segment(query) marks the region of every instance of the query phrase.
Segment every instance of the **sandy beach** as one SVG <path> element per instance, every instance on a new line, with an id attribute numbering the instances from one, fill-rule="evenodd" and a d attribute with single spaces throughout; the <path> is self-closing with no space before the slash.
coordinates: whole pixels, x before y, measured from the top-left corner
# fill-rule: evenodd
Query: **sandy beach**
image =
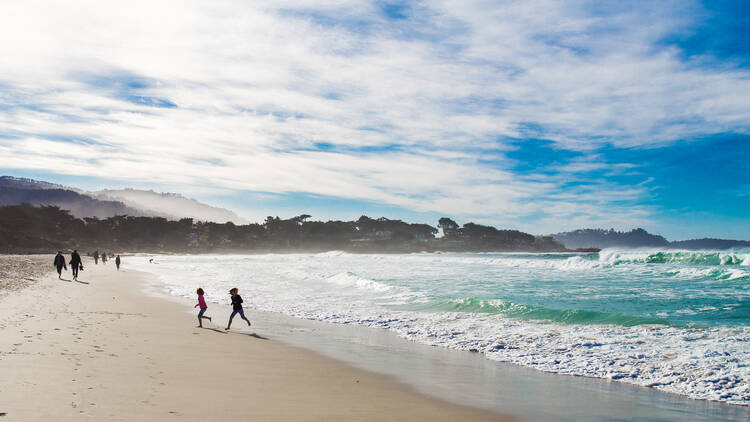
<path id="1" fill-rule="evenodd" d="M 87 262 L 79 282 L 71 281 L 70 273 L 64 274 L 65 281 L 58 280 L 56 273 L 46 271 L 28 274 L 18 270 L 10 278 L 21 278 L 23 282 L 4 282 L 6 287 L 0 297 L 0 413 L 8 421 L 76 420 L 119 421 L 149 420 L 212 421 L 274 420 L 367 421 L 457 420 L 494 421 L 512 419 L 507 416 L 447 403 L 421 394 L 388 377 L 364 371 L 302 349 L 286 345 L 263 333 L 263 327 L 247 327 L 242 320 L 234 320 L 232 332 L 223 331 L 227 312 L 210 305 L 208 314 L 217 316 L 216 322 L 200 330 L 188 303 L 155 297 L 143 292 L 150 276 L 126 267 L 117 273 L 112 263 L 105 266 Z M 25 269 L 53 261 L 50 257 L 26 258 Z M 20 257 L 2 257 L 7 261 L 17 261 Z"/>

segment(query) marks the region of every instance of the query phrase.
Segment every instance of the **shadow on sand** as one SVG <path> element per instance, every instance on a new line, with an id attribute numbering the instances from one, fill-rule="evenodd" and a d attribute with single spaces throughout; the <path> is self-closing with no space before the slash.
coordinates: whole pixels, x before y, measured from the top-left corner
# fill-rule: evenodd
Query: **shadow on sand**
<path id="1" fill-rule="evenodd" d="M 236 332 L 232 332 L 226 331 L 232 334 L 249 336 L 254 338 L 264 340 L 268 340 L 268 338 L 266 337 L 264 337 L 256 333 L 250 333 Z"/>
<path id="2" fill-rule="evenodd" d="M 87 282 L 78 280 L 73 280 L 76 282 L 81 284 L 85 284 L 87 285 L 91 283 Z"/>
<path id="3" fill-rule="evenodd" d="M 249 333 L 237 331 L 229 331 L 222 329 L 209 327 L 205 327 L 204 325 L 203 329 L 213 331 L 217 333 L 226 334 L 230 334 L 247 336 L 262 340 L 268 340 L 268 338 L 260 335 L 256 333 Z"/>
<path id="4" fill-rule="evenodd" d="M 221 329 L 209 327 L 205 327 L 204 325 L 202 328 L 208 330 L 223 334 L 227 334 L 227 332 Z M 196 327 L 196 328 L 200 328 L 202 327 Z"/>

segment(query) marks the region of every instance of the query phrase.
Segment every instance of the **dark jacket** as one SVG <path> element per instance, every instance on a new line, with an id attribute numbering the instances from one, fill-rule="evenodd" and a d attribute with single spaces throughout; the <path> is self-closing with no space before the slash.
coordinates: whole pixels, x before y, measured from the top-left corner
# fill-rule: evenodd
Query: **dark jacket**
<path id="1" fill-rule="evenodd" d="M 242 306 L 243 300 L 239 294 L 238 294 L 231 297 L 232 302 L 233 310 L 241 310 Z"/>
<path id="2" fill-rule="evenodd" d="M 75 252 L 71 254 L 71 259 L 69 263 L 72 266 L 81 266 L 82 263 L 80 255 L 76 252 Z"/>
<path id="3" fill-rule="evenodd" d="M 63 255 L 59 254 L 55 256 L 53 264 L 56 267 L 61 267 L 66 269 L 67 271 L 67 267 L 65 263 L 65 259 Z"/>

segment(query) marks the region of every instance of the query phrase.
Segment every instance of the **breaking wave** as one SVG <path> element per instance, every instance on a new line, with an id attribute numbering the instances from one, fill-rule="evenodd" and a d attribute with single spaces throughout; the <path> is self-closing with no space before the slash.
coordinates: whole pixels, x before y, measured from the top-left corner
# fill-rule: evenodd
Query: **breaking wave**
<path id="1" fill-rule="evenodd" d="M 344 253 L 235 256 L 160 256 L 158 265 L 150 265 L 144 257 L 141 267 L 158 275 L 172 294 L 193 298 L 198 282 L 206 291 L 207 301 L 228 307 L 226 288 L 238 286 L 247 306 L 259 310 L 333 323 L 356 324 L 389 330 L 409 340 L 432 345 L 482 353 L 489 359 L 517 364 L 550 372 L 605 378 L 650 387 L 695 398 L 750 405 L 750 305 L 748 254 L 743 252 L 620 251 L 607 250 L 597 254 L 439 254 L 373 255 Z"/>

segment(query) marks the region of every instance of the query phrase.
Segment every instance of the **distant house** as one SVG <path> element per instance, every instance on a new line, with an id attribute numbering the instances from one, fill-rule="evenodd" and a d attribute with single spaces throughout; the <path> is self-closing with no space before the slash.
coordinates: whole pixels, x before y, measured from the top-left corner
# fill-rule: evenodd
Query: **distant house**
<path id="1" fill-rule="evenodd" d="M 363 236 L 357 239 L 352 239 L 352 242 L 356 242 L 365 243 L 369 242 L 378 241 L 391 240 L 392 236 L 392 232 L 387 230 L 380 230 L 378 231 L 372 232 L 364 234 Z"/>
<path id="2" fill-rule="evenodd" d="M 392 232 L 387 230 L 380 230 L 374 232 L 368 233 L 359 238 L 350 240 L 350 243 L 353 248 L 370 248 L 376 244 L 382 244 L 391 240 L 392 236 Z"/>
<path id="3" fill-rule="evenodd" d="M 375 240 L 390 240 L 392 237 L 392 232 L 388 230 L 380 230 L 375 232 L 374 237 Z"/>
<path id="4" fill-rule="evenodd" d="M 425 233 L 416 233 L 414 239 L 415 241 L 422 242 L 429 242 L 433 240 L 435 240 L 434 235 Z"/>
<path id="5" fill-rule="evenodd" d="M 451 248 L 449 249 L 458 248 L 462 248 L 466 246 L 466 242 L 463 240 L 450 240 L 442 239 L 444 240 L 440 241 L 440 245 L 445 248 Z"/>

